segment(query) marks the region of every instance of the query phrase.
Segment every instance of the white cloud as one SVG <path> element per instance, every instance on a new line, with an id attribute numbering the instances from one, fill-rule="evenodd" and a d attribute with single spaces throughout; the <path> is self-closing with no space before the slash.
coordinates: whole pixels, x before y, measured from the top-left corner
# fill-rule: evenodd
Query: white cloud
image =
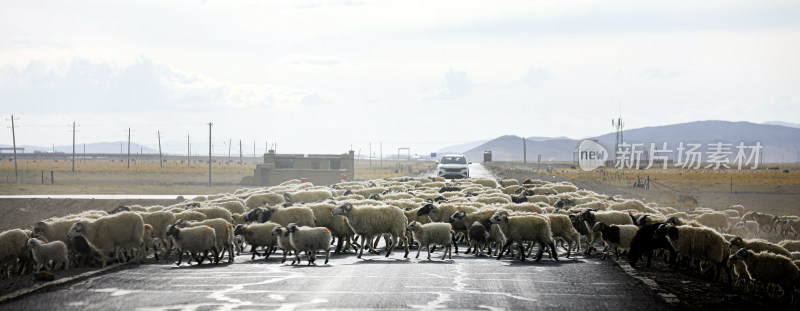
<path id="1" fill-rule="evenodd" d="M 434 91 L 434 93 L 425 98 L 428 100 L 450 100 L 463 98 L 468 95 L 474 86 L 474 84 L 468 76 L 466 72 L 456 71 L 450 69 L 446 74 L 441 89 Z"/>

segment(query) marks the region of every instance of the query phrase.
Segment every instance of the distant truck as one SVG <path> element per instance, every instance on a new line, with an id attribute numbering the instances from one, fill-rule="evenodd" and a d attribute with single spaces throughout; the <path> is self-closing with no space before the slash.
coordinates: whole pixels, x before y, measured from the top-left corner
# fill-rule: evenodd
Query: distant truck
<path id="1" fill-rule="evenodd" d="M 484 158 L 484 162 L 491 162 L 492 160 L 492 151 L 485 151 L 483 156 Z"/>

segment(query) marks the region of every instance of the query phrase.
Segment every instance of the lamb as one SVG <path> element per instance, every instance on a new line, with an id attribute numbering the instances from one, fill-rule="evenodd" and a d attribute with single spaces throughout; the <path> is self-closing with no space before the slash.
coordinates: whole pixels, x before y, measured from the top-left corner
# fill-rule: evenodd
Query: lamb
<path id="1" fill-rule="evenodd" d="M 656 229 L 655 237 L 666 237 L 682 259 L 692 261 L 708 262 L 712 264 L 716 267 L 716 277 L 721 270 L 726 272 L 730 281 L 730 272 L 726 263 L 729 252 L 729 243 L 725 241 L 721 235 L 712 229 L 705 227 L 679 226 L 673 226 L 666 224 L 662 224 Z"/>
<path id="2" fill-rule="evenodd" d="M 427 259 L 430 260 L 430 245 L 442 245 L 445 249 L 442 259 L 443 260 L 449 255 L 452 260 L 452 246 L 455 242 L 454 239 L 455 233 L 452 229 L 451 225 L 447 223 L 435 223 L 421 224 L 413 220 L 406 228 L 408 231 L 413 233 L 413 239 L 419 243 L 418 253 L 415 258 L 419 258 L 420 252 L 424 245 L 426 248 L 428 255 Z"/>
<path id="3" fill-rule="evenodd" d="M 67 238 L 72 238 L 78 235 L 82 235 L 92 247 L 98 250 L 103 262 L 103 268 L 108 264 L 108 255 L 112 252 L 122 247 L 133 248 L 141 248 L 143 244 L 143 239 L 144 223 L 141 216 L 131 212 L 123 212 L 117 214 L 111 215 L 94 220 L 82 220 L 74 223 L 67 233 Z"/>
<path id="4" fill-rule="evenodd" d="M 791 294 L 800 272 L 797 266 L 788 258 L 784 256 L 765 252 L 756 253 L 746 248 L 742 248 L 728 258 L 733 262 L 738 261 L 743 261 L 746 265 L 747 271 L 752 279 L 769 283 L 773 283 L 779 285 L 785 293 Z"/>
<path id="5" fill-rule="evenodd" d="M 780 245 L 773 244 L 765 240 L 755 239 L 749 240 L 745 240 L 740 237 L 736 237 L 730 240 L 731 249 L 735 251 L 740 248 L 746 248 L 752 251 L 757 252 L 770 252 L 776 254 L 785 256 L 791 258 L 791 253 Z"/>
<path id="6" fill-rule="evenodd" d="M 468 237 L 471 242 L 469 246 L 470 248 L 474 248 L 474 252 L 475 256 L 483 256 L 483 252 L 485 247 L 491 242 L 491 234 L 483 224 L 479 221 L 475 221 L 468 229 Z M 489 248 L 489 253 L 491 253 L 491 248 Z"/>
<path id="7" fill-rule="evenodd" d="M 46 243 L 42 243 L 39 239 L 32 238 L 27 241 L 27 245 L 31 250 L 33 257 L 37 264 L 36 272 L 41 271 L 42 268 L 52 261 L 52 267 L 54 271 L 59 264 L 63 265 L 61 270 L 65 270 L 69 262 L 67 247 L 65 243 L 61 241 L 54 241 Z"/>
<path id="8" fill-rule="evenodd" d="M 669 241 L 665 236 L 656 237 L 655 232 L 662 223 L 653 223 L 642 226 L 636 233 L 630 243 L 630 248 L 628 258 L 630 265 L 635 268 L 637 263 L 643 254 L 647 259 L 646 267 L 649 268 L 651 266 L 651 262 L 654 250 L 659 249 L 663 249 L 669 251 L 670 255 L 669 264 L 674 265 L 677 256 L 677 252 L 669 242 Z"/>
<path id="9" fill-rule="evenodd" d="M 490 223 L 498 225 L 506 238 L 506 242 L 497 258 L 499 261 L 505 249 L 509 247 L 512 242 L 516 242 L 519 249 L 519 260 L 524 261 L 526 256 L 522 244 L 525 241 L 531 241 L 539 244 L 539 250 L 536 257 L 537 262 L 541 259 L 544 249 L 549 247 L 554 260 L 558 261 L 557 253 L 554 244 L 549 220 L 545 217 L 537 215 L 509 216 L 509 212 L 501 211 L 494 214 L 490 219 Z"/>
<path id="10" fill-rule="evenodd" d="M 616 260 L 619 261 L 619 250 L 629 250 L 631 242 L 639 228 L 634 225 L 607 225 L 602 222 L 597 222 L 592 229 L 593 232 L 600 232 L 602 240 L 604 241 L 608 248 L 613 249 L 616 255 Z M 607 257 L 607 251 L 604 251 L 603 260 Z"/>
<path id="11" fill-rule="evenodd" d="M 346 217 L 349 224 L 354 231 L 362 237 L 362 244 L 359 250 L 359 254 L 357 258 L 361 258 L 366 241 L 378 235 L 386 233 L 392 235 L 392 244 L 387 246 L 387 250 L 386 258 L 390 255 L 394 246 L 398 244 L 398 238 L 405 244 L 405 253 L 404 258 L 407 258 L 409 251 L 409 242 L 406 237 L 406 232 L 407 220 L 404 215 L 402 210 L 396 207 L 390 206 L 362 207 L 355 207 L 350 203 L 344 203 L 333 210 L 331 215 L 341 215 Z M 374 251 L 371 243 L 367 245 L 371 251 Z"/>
<path id="12" fill-rule="evenodd" d="M 321 227 L 316 228 L 308 227 L 301 227 L 294 223 L 290 223 L 285 229 L 289 233 L 290 243 L 295 250 L 295 254 L 298 265 L 300 262 L 299 252 L 305 251 L 310 265 L 315 263 L 316 258 L 316 251 L 320 250 L 324 250 L 326 255 L 325 264 L 328 263 L 330 256 L 331 233 L 327 228 Z"/>
<path id="13" fill-rule="evenodd" d="M 261 223 L 268 221 L 271 221 L 285 226 L 291 223 L 296 223 L 301 226 L 315 227 L 315 221 L 313 212 L 310 208 L 303 206 L 293 206 L 286 208 L 273 207 L 263 208 L 256 208 L 250 211 L 245 217 L 245 221 L 249 222 L 253 221 Z"/>
<path id="14" fill-rule="evenodd" d="M 231 223 L 228 222 L 223 219 L 216 218 L 214 219 L 210 219 L 200 222 L 189 222 L 183 219 L 179 219 L 174 224 L 179 227 L 194 227 L 206 225 L 215 230 L 215 239 L 216 243 L 215 248 L 217 251 L 214 258 L 215 263 L 218 263 L 224 256 L 227 251 L 228 255 L 228 262 L 234 262 L 234 246 L 235 242 L 234 235 L 234 229 Z"/>
<path id="15" fill-rule="evenodd" d="M 729 217 L 725 213 L 721 212 L 711 212 L 702 214 L 696 218 L 697 222 L 708 227 L 718 230 L 720 232 L 726 232 L 730 225 L 729 221 L 730 221 Z"/>
<path id="16" fill-rule="evenodd" d="M 26 244 L 29 238 L 27 234 L 23 230 L 17 229 L 12 229 L 0 233 L 0 274 L 0 278 L 5 278 L 6 276 L 5 270 L 1 267 L 9 266 L 13 267 L 16 266 L 18 258 L 23 257 L 27 252 Z M 20 273 L 21 267 L 16 267 L 18 268 L 16 273 Z"/>
<path id="17" fill-rule="evenodd" d="M 279 226 L 279 224 L 271 222 L 264 223 L 245 225 L 240 224 L 235 227 L 233 235 L 242 236 L 247 243 L 247 244 L 251 245 L 251 250 L 253 253 L 251 260 L 255 259 L 255 255 L 260 255 L 257 250 L 257 247 L 261 247 L 265 249 L 265 259 L 267 259 L 274 249 L 277 244 L 277 238 L 271 234 L 275 227 Z"/>
<path id="18" fill-rule="evenodd" d="M 184 252 L 188 252 L 193 259 L 200 265 L 208 256 L 209 251 L 213 253 L 216 258 L 219 258 L 216 238 L 217 234 L 212 227 L 205 225 L 201 225 L 193 227 L 182 228 L 175 223 L 167 227 L 167 235 L 172 237 L 175 240 L 179 258 L 176 264 L 178 267 L 181 264 Z M 202 258 L 197 257 L 200 253 L 204 253 Z M 191 258 L 189 262 L 191 265 Z"/>
<path id="19" fill-rule="evenodd" d="M 152 226 L 152 234 L 153 238 L 157 240 L 168 249 L 171 248 L 171 244 L 169 244 L 166 234 L 166 229 L 168 226 L 176 221 L 175 214 L 170 212 L 160 211 L 162 212 L 144 213 L 138 213 L 142 218 L 144 223 Z M 157 261 L 158 259 L 157 254 L 155 257 Z"/>

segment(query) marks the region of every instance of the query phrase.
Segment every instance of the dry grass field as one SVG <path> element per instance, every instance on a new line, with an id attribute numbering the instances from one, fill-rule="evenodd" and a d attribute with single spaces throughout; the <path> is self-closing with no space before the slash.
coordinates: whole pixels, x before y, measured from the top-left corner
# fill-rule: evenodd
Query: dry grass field
<path id="1" fill-rule="evenodd" d="M 781 214 L 800 215 L 800 164 L 768 164 L 761 167 L 779 167 L 779 169 L 737 170 L 733 169 L 719 170 L 652 169 L 642 170 L 602 168 L 587 172 L 580 169 L 571 168 L 571 163 L 544 163 L 540 165 L 532 163 L 504 162 L 494 162 L 487 165 L 497 174 L 506 178 L 536 178 L 548 180 L 564 180 L 572 182 L 580 187 L 611 195 L 620 195 L 657 202 L 661 205 L 685 208 L 701 206 L 715 208 L 721 208 L 736 204 L 740 204 L 753 209 Z M 632 187 L 638 180 L 644 180 L 648 176 L 650 180 L 650 189 Z"/>

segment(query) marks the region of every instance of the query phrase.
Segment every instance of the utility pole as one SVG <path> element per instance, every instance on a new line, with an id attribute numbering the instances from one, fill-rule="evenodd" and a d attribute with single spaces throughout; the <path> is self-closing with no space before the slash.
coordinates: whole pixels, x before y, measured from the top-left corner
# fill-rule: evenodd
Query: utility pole
<path id="1" fill-rule="evenodd" d="M 130 127 L 128 130 L 128 146 L 127 163 L 127 167 L 129 170 L 130 166 Z"/>
<path id="2" fill-rule="evenodd" d="M 240 151 L 240 167 L 242 164 L 242 158 L 243 157 L 242 150 L 242 143 L 240 139 L 239 143 Z"/>
<path id="3" fill-rule="evenodd" d="M 159 152 L 159 156 L 160 168 L 163 168 L 162 151 L 161 146 L 160 131 L 161 130 L 157 131 L 158 138 Z"/>
<path id="4" fill-rule="evenodd" d="M 83 143 L 83 157 L 82 162 L 85 163 L 86 156 L 86 152 L 85 143 Z"/>
<path id="5" fill-rule="evenodd" d="M 209 172 L 209 180 L 208 185 L 209 189 L 211 186 L 211 182 L 212 156 L 211 151 L 212 153 L 212 145 L 211 141 L 212 137 L 212 124 L 213 123 L 209 122 L 209 158 L 208 162 Z"/>
<path id="6" fill-rule="evenodd" d="M 187 134 L 187 167 L 190 167 L 190 156 L 191 152 L 190 143 L 190 135 Z"/>
<path id="7" fill-rule="evenodd" d="M 254 141 L 253 146 L 253 153 L 255 159 L 256 157 L 256 141 Z"/>
<path id="8" fill-rule="evenodd" d="M 523 162 L 526 163 L 527 163 L 527 154 L 526 141 L 525 137 L 522 137 L 523 145 Z"/>
<path id="9" fill-rule="evenodd" d="M 369 144 L 369 157 L 368 155 L 369 161 L 369 165 L 371 166 L 372 161 L 372 157 L 371 142 Z"/>
<path id="10" fill-rule="evenodd" d="M 15 182 L 18 182 L 18 176 L 17 157 L 16 147 L 15 136 L 15 125 L 14 123 L 15 119 L 13 115 L 11 115 L 11 120 L 12 136 L 14 160 L 15 174 Z"/>
<path id="11" fill-rule="evenodd" d="M 382 168 L 382 158 L 383 160 L 382 151 L 382 142 L 379 142 L 380 150 L 380 165 Z"/>
<path id="12" fill-rule="evenodd" d="M 76 136 L 75 127 L 75 122 L 74 120 L 72 126 L 73 139 L 73 143 L 72 162 L 72 171 L 74 174 L 75 170 L 75 134 Z"/>

